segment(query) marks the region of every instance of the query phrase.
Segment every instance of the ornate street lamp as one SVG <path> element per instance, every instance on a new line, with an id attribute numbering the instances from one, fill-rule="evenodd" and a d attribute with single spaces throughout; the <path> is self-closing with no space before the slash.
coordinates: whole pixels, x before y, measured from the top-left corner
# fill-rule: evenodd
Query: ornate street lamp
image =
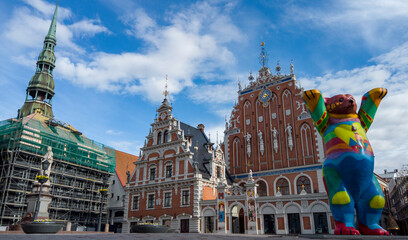
<path id="1" fill-rule="evenodd" d="M 103 188 L 99 190 L 99 191 L 101 195 L 100 209 L 99 213 L 99 217 L 97 231 L 100 232 L 101 230 L 102 214 L 102 208 L 104 196 L 108 193 L 108 189 Z M 104 187 L 107 183 L 109 179 L 109 176 L 107 175 L 106 174 L 103 178 L 103 185 Z"/>
<path id="2" fill-rule="evenodd" d="M 41 163 L 41 167 L 40 172 L 42 172 L 42 175 L 38 175 L 36 178 L 36 179 L 40 184 L 40 188 L 37 201 L 34 215 L 33 220 L 34 221 L 37 219 L 40 205 L 41 196 L 42 192 L 43 184 L 49 180 L 49 178 L 45 172 L 48 168 L 50 164 L 50 162 L 46 159 Z"/>

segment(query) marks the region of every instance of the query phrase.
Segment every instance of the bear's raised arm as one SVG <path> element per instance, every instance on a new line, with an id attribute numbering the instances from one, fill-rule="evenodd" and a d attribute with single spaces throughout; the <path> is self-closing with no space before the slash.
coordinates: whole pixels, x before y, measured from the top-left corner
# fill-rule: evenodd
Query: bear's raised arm
<path id="1" fill-rule="evenodd" d="M 358 116 L 361 122 L 361 123 L 365 130 L 367 132 L 371 125 L 379 105 L 382 99 L 386 96 L 387 92 L 387 88 L 375 88 L 366 93 L 362 98 L 362 100 L 360 108 L 358 112 Z"/>
<path id="2" fill-rule="evenodd" d="M 311 114 L 313 120 L 317 129 L 320 133 L 323 136 L 328 124 L 328 116 L 323 95 L 321 94 L 319 90 L 315 89 L 311 90 L 304 91 L 302 97 L 306 104 Z"/>

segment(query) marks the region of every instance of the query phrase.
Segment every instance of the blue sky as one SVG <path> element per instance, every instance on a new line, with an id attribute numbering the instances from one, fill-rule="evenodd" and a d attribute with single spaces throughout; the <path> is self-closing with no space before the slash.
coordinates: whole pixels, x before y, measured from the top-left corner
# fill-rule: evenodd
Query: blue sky
<path id="1" fill-rule="evenodd" d="M 376 156 L 376 173 L 386 168 L 392 170 L 408 163 L 407 151 L 408 111 L 405 105 L 408 97 L 408 2 L 403 0 L 341 1 L 171 1 L 155 0 L 149 1 L 117 0 L 61 0 L 58 14 L 55 80 L 55 93 L 53 107 L 55 117 L 74 126 L 88 137 L 123 151 L 137 155 L 155 115 L 155 110 L 162 100 L 166 74 L 168 74 L 170 96 L 176 118 L 193 126 L 203 123 L 214 142 L 218 131 L 220 140 L 225 125 L 223 119 L 228 118 L 237 97 L 238 81 L 245 85 L 250 71 L 256 74 L 259 69 L 260 42 L 264 42 L 269 55 L 268 66 L 273 70 L 279 60 L 282 71 L 289 73 L 289 66 L 292 58 L 297 79 L 305 89 L 318 88 L 327 96 L 343 93 L 352 93 L 358 100 L 367 91 L 375 87 L 386 87 L 390 92 L 381 105 L 368 135 Z M 0 120 L 15 117 L 19 108 L 23 105 L 27 85 L 35 70 L 35 65 L 57 1 L 33 0 L 0 1 L 0 87 L 3 91 L 0 106 Z"/>

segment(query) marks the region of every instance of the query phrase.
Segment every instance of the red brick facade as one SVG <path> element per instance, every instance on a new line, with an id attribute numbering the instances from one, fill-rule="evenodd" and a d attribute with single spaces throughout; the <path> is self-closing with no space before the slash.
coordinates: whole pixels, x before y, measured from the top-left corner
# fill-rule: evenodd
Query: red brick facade
<path id="1" fill-rule="evenodd" d="M 135 163 L 136 167 L 126 188 L 128 196 L 128 208 L 127 215 L 129 232 L 134 224 L 149 222 L 162 225 L 166 225 L 181 232 L 198 232 L 202 230 L 200 215 L 201 209 L 199 205 L 201 200 L 215 200 L 217 195 L 216 185 L 221 179 L 225 179 L 225 174 L 216 175 L 225 172 L 225 164 L 222 149 L 214 148 L 203 132 L 204 125 L 195 128 L 181 122 L 172 116 L 172 109 L 166 98 L 157 110 L 158 116 L 152 124 L 147 137 L 139 160 Z"/>

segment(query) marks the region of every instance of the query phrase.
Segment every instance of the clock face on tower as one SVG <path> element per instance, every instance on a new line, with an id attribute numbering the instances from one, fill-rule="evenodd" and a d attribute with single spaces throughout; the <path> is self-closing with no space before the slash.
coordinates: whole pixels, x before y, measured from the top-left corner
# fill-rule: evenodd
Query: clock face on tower
<path id="1" fill-rule="evenodd" d="M 160 114 L 160 117 L 163 121 L 165 119 L 167 115 L 166 112 L 164 112 Z"/>
<path id="2" fill-rule="evenodd" d="M 259 94 L 258 98 L 261 103 L 263 103 L 263 106 L 266 107 L 268 106 L 268 103 L 271 98 L 272 94 L 272 92 L 267 88 L 266 88 L 262 90 Z"/>

